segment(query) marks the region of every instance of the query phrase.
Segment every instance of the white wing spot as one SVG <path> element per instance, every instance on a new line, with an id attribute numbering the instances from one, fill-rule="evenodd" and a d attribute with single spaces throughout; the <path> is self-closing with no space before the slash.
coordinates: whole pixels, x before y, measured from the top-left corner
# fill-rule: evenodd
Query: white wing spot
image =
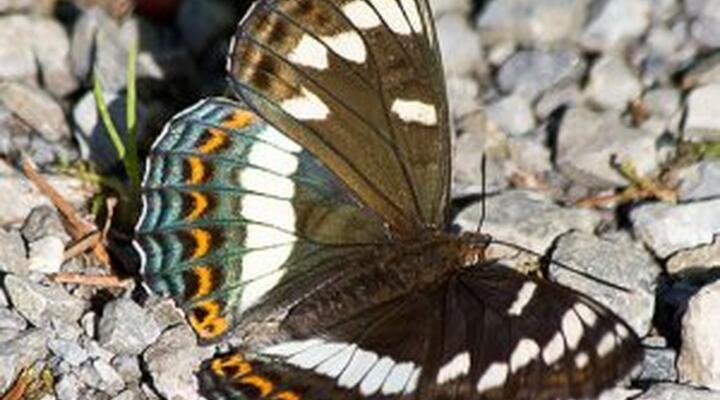
<path id="1" fill-rule="evenodd" d="M 629 336 L 629 332 L 627 328 L 622 324 L 618 322 L 615 326 L 614 329 L 617 334 L 621 339 L 625 339 Z"/>
<path id="2" fill-rule="evenodd" d="M 337 378 L 343 371 L 345 367 L 349 363 L 350 359 L 358 347 L 355 345 L 345 345 L 345 348 L 326 360 L 315 369 L 317 373 L 333 378 Z"/>
<path id="3" fill-rule="evenodd" d="M 358 349 L 354 354 L 350 362 L 338 380 L 338 385 L 342 387 L 351 388 L 355 387 L 375 363 L 378 359 L 378 355 L 375 353 Z"/>
<path id="4" fill-rule="evenodd" d="M 283 134 L 273 127 L 268 125 L 258 134 L 258 138 L 264 141 L 272 144 L 286 151 L 294 153 L 300 152 L 302 148 L 299 144 L 294 141 Z"/>
<path id="5" fill-rule="evenodd" d="M 296 64 L 310 67 L 319 70 L 323 70 L 327 69 L 329 65 L 327 48 L 319 41 L 310 35 L 305 33 L 301 38 L 297 45 L 287 56 L 288 60 Z"/>
<path id="6" fill-rule="evenodd" d="M 537 287 L 537 284 L 531 281 L 526 281 L 523 285 L 518 293 L 517 292 L 516 299 L 508 310 L 509 315 L 517 316 L 521 315 L 525 307 L 528 305 L 532 298 Z"/>
<path id="7" fill-rule="evenodd" d="M 422 33 L 422 23 L 421 18 L 419 14 L 416 2 L 413 0 L 400 0 L 403 8 L 406 14 L 414 32 L 418 33 Z"/>
<path id="8" fill-rule="evenodd" d="M 468 374 L 470 367 L 470 353 L 466 351 L 456 355 L 455 357 L 439 369 L 436 380 L 436 384 L 442 384 L 456 378 Z"/>
<path id="9" fill-rule="evenodd" d="M 247 162 L 252 165 L 267 169 L 284 176 L 288 176 L 292 174 L 297 170 L 298 164 L 298 160 L 295 155 L 286 152 L 269 144 L 260 142 L 255 142 L 252 147 L 248 155 Z"/>
<path id="10" fill-rule="evenodd" d="M 265 348 L 261 350 L 261 353 L 273 356 L 290 356 L 312 347 L 316 346 L 324 342 L 322 340 L 315 338 L 311 339 L 283 342 Z"/>
<path id="11" fill-rule="evenodd" d="M 412 33 L 412 31 L 404 14 L 399 5 L 397 0 L 370 0 L 370 1 L 377 11 L 378 14 L 382 16 L 383 19 L 391 31 L 397 34 L 404 35 L 408 35 Z"/>
<path id="12" fill-rule="evenodd" d="M 375 11 L 369 6 L 365 0 L 354 0 L 342 6 L 342 12 L 358 29 L 370 29 L 378 27 L 381 25 L 381 20 Z"/>
<path id="13" fill-rule="evenodd" d="M 562 330 L 566 337 L 567 341 L 568 348 L 572 350 L 576 348 L 580 341 L 584 332 L 583 326 L 581 322 L 575 313 L 574 309 L 569 309 L 564 315 L 562 319 L 561 324 Z"/>
<path id="14" fill-rule="evenodd" d="M 388 357 L 384 357 L 379 360 L 363 379 L 360 385 L 360 393 L 365 396 L 373 395 L 380 389 L 385 379 L 392 368 L 395 364 L 393 360 Z"/>
<path id="15" fill-rule="evenodd" d="M 611 332 L 607 332 L 600 340 L 596 347 L 596 352 L 599 357 L 603 357 L 611 352 L 614 348 L 616 344 L 616 338 L 615 334 Z"/>
<path id="16" fill-rule="evenodd" d="M 573 307 L 582 320 L 590 327 L 594 326 L 597 320 L 597 314 L 589 307 L 586 304 L 578 302 Z"/>
<path id="17" fill-rule="evenodd" d="M 513 351 L 510 358 L 510 368 L 511 372 L 514 372 L 529 364 L 533 360 L 537 358 L 540 353 L 540 349 L 538 345 L 533 339 L 523 338 L 518 343 L 516 347 Z"/>
<path id="18" fill-rule="evenodd" d="M 281 176 L 256 168 L 245 166 L 240 171 L 240 175 L 239 182 L 241 187 L 250 191 L 262 193 L 287 199 L 292 199 L 295 193 L 295 185 L 291 179 Z"/>
<path id="19" fill-rule="evenodd" d="M 581 369 L 585 367 L 589 362 L 589 358 L 586 352 L 579 352 L 575 357 L 574 361 L 576 368 Z"/>
<path id="20" fill-rule="evenodd" d="M 287 361 L 288 364 L 294 365 L 303 369 L 312 369 L 342 350 L 343 348 L 347 346 L 345 343 L 326 343 L 313 347 L 312 347 L 292 356 Z"/>
<path id="21" fill-rule="evenodd" d="M 476 388 L 479 393 L 483 393 L 494 388 L 502 386 L 507 380 L 509 369 L 507 363 L 493 362 L 488 368 L 478 381 Z"/>
<path id="22" fill-rule="evenodd" d="M 408 382 L 414 370 L 414 364 L 410 362 L 403 362 L 395 365 L 386 378 L 381 390 L 382 394 L 388 395 L 391 394 L 396 394 L 401 392 Z"/>
<path id="23" fill-rule="evenodd" d="M 404 389 L 403 393 L 405 394 L 409 394 L 415 391 L 417 388 L 422 369 L 421 367 L 417 367 L 413 372 L 409 379 L 407 384 Z"/>
<path id="24" fill-rule="evenodd" d="M 322 120 L 326 119 L 330 112 L 330 111 L 326 104 L 315 94 L 303 87 L 300 91 L 300 95 L 298 96 L 287 99 L 281 102 L 280 105 L 285 112 L 300 120 Z"/>
<path id="25" fill-rule="evenodd" d="M 347 60 L 360 64 L 365 62 L 367 57 L 367 51 L 363 40 L 357 32 L 353 31 L 349 31 L 330 36 L 322 37 L 322 40 L 337 54 Z"/>
<path id="26" fill-rule="evenodd" d="M 391 111 L 397 115 L 402 121 L 409 122 L 413 122 L 428 126 L 433 126 L 437 124 L 437 113 L 435 107 L 432 105 L 416 100 L 395 99 L 391 107 Z"/>
<path id="27" fill-rule="evenodd" d="M 562 357 L 565 351 L 565 347 L 564 340 L 561 333 L 557 332 L 544 348 L 542 354 L 543 359 L 547 365 L 551 365 Z"/>

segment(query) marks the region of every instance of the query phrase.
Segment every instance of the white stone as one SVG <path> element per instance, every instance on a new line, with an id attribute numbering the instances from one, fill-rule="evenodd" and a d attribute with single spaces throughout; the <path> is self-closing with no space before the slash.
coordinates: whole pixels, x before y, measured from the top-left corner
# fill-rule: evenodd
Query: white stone
<path id="1" fill-rule="evenodd" d="M 687 310 L 682 320 L 682 343 L 677 366 L 681 382 L 709 388 L 715 390 L 720 390 L 720 342 L 718 335 L 720 328 L 720 280 L 704 287 L 693 296 L 688 303 Z"/>

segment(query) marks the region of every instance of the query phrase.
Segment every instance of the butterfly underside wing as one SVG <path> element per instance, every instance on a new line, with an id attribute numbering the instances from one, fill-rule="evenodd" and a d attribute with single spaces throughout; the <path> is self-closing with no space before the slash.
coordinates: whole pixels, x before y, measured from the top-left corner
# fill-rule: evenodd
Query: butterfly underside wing
<path id="1" fill-rule="evenodd" d="M 204 363 L 198 376 L 205 396 L 210 399 L 556 399 L 593 397 L 629 372 L 641 356 L 637 334 L 609 310 L 578 292 L 495 265 L 483 258 L 490 239 L 481 233 L 449 233 L 450 136 L 443 75 L 430 10 L 425 0 L 263 0 L 256 2 L 238 27 L 229 56 L 230 81 L 241 101 L 205 99 L 171 120 L 151 150 L 143 184 L 143 213 L 137 225 L 136 247 L 141 255 L 144 281 L 156 292 L 173 296 L 187 313 L 190 324 L 204 343 L 226 338 L 235 349 Z"/>

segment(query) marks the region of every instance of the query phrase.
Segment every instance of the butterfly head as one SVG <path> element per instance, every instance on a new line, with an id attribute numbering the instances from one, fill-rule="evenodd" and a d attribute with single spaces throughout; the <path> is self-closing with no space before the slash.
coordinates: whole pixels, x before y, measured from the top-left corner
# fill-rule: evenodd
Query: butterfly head
<path id="1" fill-rule="evenodd" d="M 492 240 L 491 236 L 480 232 L 465 232 L 460 237 L 461 250 L 457 253 L 461 255 L 461 264 L 466 267 L 472 266 L 482 262 L 486 261 L 486 251 Z"/>

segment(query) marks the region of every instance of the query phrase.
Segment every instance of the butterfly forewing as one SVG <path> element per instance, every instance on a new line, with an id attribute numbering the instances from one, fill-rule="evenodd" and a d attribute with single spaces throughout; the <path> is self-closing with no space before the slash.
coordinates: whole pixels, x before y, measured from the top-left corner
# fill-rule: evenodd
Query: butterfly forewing
<path id="1" fill-rule="evenodd" d="M 387 241 L 383 221 L 369 209 L 361 206 L 340 180 L 298 145 L 237 103 L 214 99 L 201 102 L 170 122 L 150 153 L 143 188 L 144 214 L 137 225 L 136 246 L 142 255 L 144 279 L 157 291 L 174 295 L 187 310 L 192 326 L 203 339 L 217 339 L 231 326 L 230 316 L 254 306 L 260 298 L 282 282 L 305 279 L 341 257 L 350 257 L 371 245 L 378 246 Z"/>
<path id="2" fill-rule="evenodd" d="M 230 57 L 231 75 L 237 90 L 260 114 L 318 156 L 352 188 L 364 202 L 379 211 L 399 234 L 410 234 L 423 225 L 444 226 L 449 184 L 449 137 L 444 84 L 431 26 L 427 25 L 427 5 L 410 0 L 280 0 L 260 2 L 240 25 Z"/>

